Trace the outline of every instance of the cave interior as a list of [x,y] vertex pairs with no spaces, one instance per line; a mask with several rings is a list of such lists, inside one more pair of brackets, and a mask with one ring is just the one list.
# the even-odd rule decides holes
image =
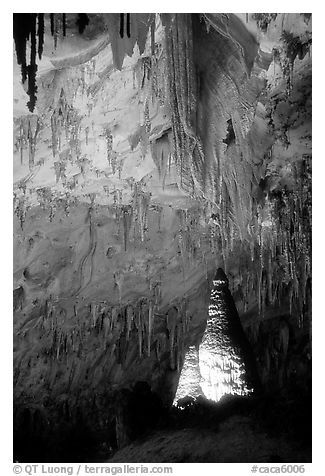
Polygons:
[[311,462],[311,191],[311,88],[312,17],[306,13],[65,13],[13,13],[13,224],[14,316],[13,397],[14,461],[200,462]]

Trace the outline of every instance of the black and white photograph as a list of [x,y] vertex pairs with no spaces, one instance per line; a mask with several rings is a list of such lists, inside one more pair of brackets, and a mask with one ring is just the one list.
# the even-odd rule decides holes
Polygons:
[[[31,474],[87,474],[89,468],[121,467],[121,473],[142,472],[156,464],[157,472],[172,474],[173,463],[246,463],[246,474],[263,472],[262,467],[300,474],[312,463],[312,13],[211,13],[212,8],[231,8],[226,3],[210,8],[208,13],[91,13],[92,3],[72,5],[89,13],[11,13],[12,31],[9,67],[13,64],[12,122],[8,117],[13,136],[8,162],[13,157],[12,205],[13,235],[13,354],[6,357],[12,364],[12,424],[14,473]],[[55,1],[43,5],[43,9],[56,10]],[[164,9],[163,2],[149,5],[154,10]],[[272,3],[263,3],[259,8],[272,9]]]

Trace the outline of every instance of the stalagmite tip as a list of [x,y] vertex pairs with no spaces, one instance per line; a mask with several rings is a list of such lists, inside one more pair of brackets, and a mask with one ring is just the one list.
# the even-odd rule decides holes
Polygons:
[[222,268],[219,267],[214,278],[214,284],[223,283],[224,283],[227,285],[229,284],[228,279]]

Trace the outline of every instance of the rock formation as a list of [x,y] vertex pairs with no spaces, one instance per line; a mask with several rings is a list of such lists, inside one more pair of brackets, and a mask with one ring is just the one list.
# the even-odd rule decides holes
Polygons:
[[[311,19],[309,14],[17,14],[14,18],[15,59],[14,70],[14,412],[15,445],[18,460],[36,461],[41,453],[50,460],[68,457],[65,450],[74,435],[99,435],[112,446],[121,409],[115,402],[121,391],[135,392],[137,382],[143,382],[167,406],[172,404],[187,350],[199,347],[208,319],[209,298],[216,269],[222,267],[229,281],[229,296],[234,300],[244,332],[242,336],[256,360],[259,379],[264,390],[284,390],[293,385],[308,391],[310,383],[311,341]],[[23,35],[19,25],[28,16]]]

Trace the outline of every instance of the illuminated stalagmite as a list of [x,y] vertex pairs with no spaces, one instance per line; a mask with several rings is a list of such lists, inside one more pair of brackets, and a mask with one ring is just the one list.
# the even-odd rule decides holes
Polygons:
[[228,280],[223,270],[219,268],[214,278],[210,298],[206,328],[198,352],[194,345],[190,347],[186,354],[175,399],[175,404],[180,399],[186,396],[195,398],[203,394],[210,400],[218,401],[225,394],[247,395],[253,391],[255,386],[259,386],[252,352],[246,338],[232,297],[228,287]]
[[211,293],[209,308],[209,316],[207,322],[207,326],[200,345],[199,352],[199,365],[202,378],[201,385],[204,395],[211,400],[217,401],[225,394],[232,394],[245,395],[252,391],[247,384],[246,367],[243,358],[243,352],[240,346],[245,339],[241,324],[228,287],[228,280],[222,269],[219,268],[213,281],[213,287]]

